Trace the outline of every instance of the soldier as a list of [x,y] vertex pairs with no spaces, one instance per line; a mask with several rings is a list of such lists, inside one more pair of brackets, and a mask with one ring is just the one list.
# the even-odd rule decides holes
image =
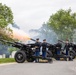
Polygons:
[[[55,43],[56,50],[56,54],[59,55],[60,55],[60,50],[61,52],[62,45],[58,39],[58,43],[56,45]],[[60,60],[60,58],[57,58],[57,60]]]
[[[41,45],[39,41],[39,38],[36,39],[35,47],[36,51],[35,49],[35,55],[38,57],[40,54],[40,49]],[[39,62],[39,57],[38,59],[37,57],[35,62]]]
[[64,50],[66,50],[66,55],[68,55],[70,46],[69,41],[70,40],[66,40],[65,47],[64,45]]
[[44,39],[42,45],[42,57],[45,58],[46,57],[46,53],[47,47],[46,39]]

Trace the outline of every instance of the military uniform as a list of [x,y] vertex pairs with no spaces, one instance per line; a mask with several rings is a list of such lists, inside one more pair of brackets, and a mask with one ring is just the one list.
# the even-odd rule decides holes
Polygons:
[[[57,43],[56,45],[55,43],[56,53],[58,55],[60,55],[62,44],[61,43]],[[60,58],[57,58],[57,60],[60,60]]]
[[66,43],[64,47],[64,50],[66,50],[66,55],[68,55],[69,47],[70,49],[70,44],[68,43]]
[[45,58],[46,56],[47,44],[48,43],[44,42],[42,44],[42,57]]
[[[40,51],[41,43],[40,42],[36,42],[35,45],[35,56],[39,56],[40,55]],[[39,58],[36,58],[36,62],[39,62]]]
[[62,44],[60,43],[58,43],[55,45],[56,49],[56,54],[59,55],[61,50]]

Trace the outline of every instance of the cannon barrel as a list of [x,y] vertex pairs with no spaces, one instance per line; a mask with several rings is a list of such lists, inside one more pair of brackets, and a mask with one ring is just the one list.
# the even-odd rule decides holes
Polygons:
[[65,41],[59,40],[60,42],[65,44]]
[[35,41],[37,40],[31,38],[30,40]]
[[0,39],[0,41],[6,43],[10,44],[14,44],[14,42],[7,41],[2,39]]
[[30,48],[34,47],[34,44],[26,44],[15,41],[14,42],[8,41],[1,39],[0,40],[2,42],[7,43],[7,45],[11,45],[11,46],[19,49],[23,49]]
[[6,43],[8,44],[6,45],[12,45],[12,47],[21,48],[22,46],[26,46],[27,45],[14,41],[15,42],[8,41],[1,39],[0,40],[1,42]]

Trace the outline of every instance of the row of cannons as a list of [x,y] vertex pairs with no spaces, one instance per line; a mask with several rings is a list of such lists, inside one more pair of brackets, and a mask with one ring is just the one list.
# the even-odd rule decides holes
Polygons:
[[[35,61],[36,57],[37,58],[44,60],[48,60],[46,61],[51,62],[53,61],[52,58],[58,59],[56,58],[62,58],[67,61],[68,60],[73,60],[75,58],[76,54],[75,50],[76,48],[73,47],[76,47],[76,45],[75,45],[71,43],[70,42],[69,49],[69,53],[67,56],[66,53],[65,54],[64,49],[61,49],[60,54],[56,54],[56,50],[57,50],[56,46],[49,43],[48,44],[48,49],[46,55],[45,59],[44,57],[43,59],[42,55],[38,56],[35,56],[35,43],[29,44],[25,44],[17,42],[9,42],[4,40],[0,40],[1,41],[9,44],[13,46],[11,47],[15,47],[19,49],[15,54],[15,56],[14,57],[16,62],[18,63],[22,63],[26,61],[31,62]],[[32,39],[30,39],[34,41],[36,40]]]

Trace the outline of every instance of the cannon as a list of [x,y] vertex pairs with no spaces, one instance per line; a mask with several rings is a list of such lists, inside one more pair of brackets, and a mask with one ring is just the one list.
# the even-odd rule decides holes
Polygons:
[[[46,58],[43,58],[42,55],[38,56],[35,56],[35,43],[27,44],[25,44],[18,42],[15,41],[13,42],[2,40],[0,38],[0,41],[7,43],[12,45],[12,47],[15,47],[19,49],[15,54],[15,56],[14,57],[16,62],[21,63],[25,62],[26,59],[28,62],[32,62],[37,58],[43,59],[44,60],[48,60],[48,62],[52,62],[52,58],[56,58],[54,59],[58,58],[62,58],[67,59],[67,58],[74,59],[75,58],[74,53],[72,50],[70,55],[66,55],[63,51],[61,54],[62,55],[57,55],[55,51],[56,48],[55,45],[53,45],[49,43],[47,43],[48,45],[48,49],[47,53]],[[32,39],[30,40],[34,41],[36,40]]]
[[[48,52],[52,54],[52,57],[56,59],[59,58],[64,58],[65,60],[69,59],[67,60],[73,60],[75,58],[76,54],[74,50],[73,51],[73,46],[70,42],[70,46],[69,49],[70,47],[69,51],[69,55],[66,55],[65,51],[64,53],[64,49],[61,49],[61,54],[59,55],[56,54],[56,46],[51,44],[48,45]],[[64,43],[64,42],[60,40],[60,42]]]
[[[18,63],[22,63],[25,62],[26,59],[28,62],[32,62],[37,58],[43,59],[44,60],[48,60],[49,63],[52,62],[52,58],[50,57],[43,58],[42,56],[35,56],[35,44],[34,43],[30,44],[25,44],[18,42],[13,42],[2,40],[0,38],[0,42],[1,41],[5,43],[9,44],[13,47],[15,47],[19,49],[15,54],[14,59],[15,57],[15,61]],[[34,41],[36,40],[32,39],[30,39]]]

